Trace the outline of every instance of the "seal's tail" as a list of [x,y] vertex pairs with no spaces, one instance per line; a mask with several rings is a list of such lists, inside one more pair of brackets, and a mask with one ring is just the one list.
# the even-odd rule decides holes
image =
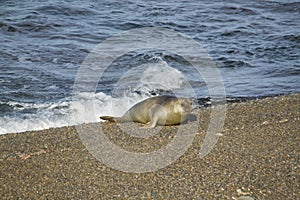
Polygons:
[[116,122],[116,119],[114,117],[110,116],[100,116],[100,119],[105,120],[112,122]]

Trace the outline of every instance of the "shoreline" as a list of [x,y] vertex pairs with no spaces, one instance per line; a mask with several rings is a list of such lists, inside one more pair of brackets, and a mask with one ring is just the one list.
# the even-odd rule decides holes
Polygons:
[[[285,94],[271,94],[264,96],[251,96],[245,97],[241,96],[235,97],[226,97],[226,104],[241,103],[258,100],[262,100],[268,98],[275,98],[283,96],[289,96],[295,94],[299,94],[297,93],[287,93]],[[1,132],[0,130],[0,137],[1,135],[10,134],[23,133],[35,131],[44,131],[49,129],[58,128],[69,127],[81,125],[82,124],[71,124],[69,125],[51,126],[47,126],[43,128],[36,128],[29,130],[20,130],[13,132]],[[210,108],[212,104],[211,103],[211,99],[208,97],[204,97],[200,98],[194,99],[195,103],[195,107],[194,110],[202,109],[203,108]],[[99,123],[97,122],[87,122],[90,123]],[[216,105],[219,103],[215,102]],[[1,126],[0,129],[1,131]]]
[[[192,144],[184,154],[173,163],[166,167],[156,171],[147,173],[128,173],[112,169],[101,163],[91,155],[83,144],[74,126],[55,128],[17,133],[11,133],[0,135],[1,145],[1,154],[0,158],[1,172],[0,179],[2,183],[0,193],[4,199],[18,198],[27,199],[59,199],[63,198],[78,199],[109,198],[130,199],[171,199],[175,198],[206,199],[235,199],[245,196],[255,199],[295,199],[300,198],[300,170],[298,158],[300,150],[299,124],[300,120],[300,94],[270,97],[238,103],[231,103],[227,104],[225,124],[218,141],[209,154],[200,160],[198,155],[209,121],[210,107],[197,110],[200,127]],[[177,127],[163,127],[159,134],[152,136],[142,142],[140,138],[129,137],[119,130],[116,124],[102,123],[103,130],[112,141],[128,151],[142,151],[149,152],[154,151],[168,144],[174,137]],[[181,125],[189,131],[194,122]],[[99,126],[100,122],[93,124],[84,124],[85,128],[92,126]],[[139,129],[137,124],[127,124],[131,127]]]

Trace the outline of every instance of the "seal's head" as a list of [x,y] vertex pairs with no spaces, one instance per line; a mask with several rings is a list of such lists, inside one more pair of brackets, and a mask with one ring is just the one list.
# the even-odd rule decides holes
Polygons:
[[181,113],[181,115],[187,115],[191,113],[192,109],[192,102],[188,99],[183,98],[179,98],[177,103],[175,104],[174,105],[174,112],[177,113]]
[[[164,105],[163,106],[163,107],[167,114],[163,117],[164,125],[171,125],[180,124],[188,119],[188,115],[191,113],[192,109],[192,104],[190,100],[185,98],[173,98],[168,100],[170,101]],[[159,116],[163,116],[162,114]],[[159,123],[159,124],[163,124],[163,123]]]

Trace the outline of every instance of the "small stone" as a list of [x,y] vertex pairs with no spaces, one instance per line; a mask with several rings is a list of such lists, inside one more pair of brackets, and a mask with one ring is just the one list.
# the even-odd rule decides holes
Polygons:
[[271,123],[267,121],[266,121],[265,121],[261,124],[263,125],[267,125]]
[[236,190],[239,196],[240,195],[248,195],[250,193],[244,192],[241,190],[243,189],[238,189]]
[[241,196],[236,199],[237,200],[253,200],[255,199],[249,196]]
[[288,122],[288,119],[283,119],[279,121],[279,123],[283,123]]

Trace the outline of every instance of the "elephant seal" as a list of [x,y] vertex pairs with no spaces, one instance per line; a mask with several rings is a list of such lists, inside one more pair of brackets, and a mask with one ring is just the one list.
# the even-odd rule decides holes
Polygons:
[[192,104],[190,100],[185,98],[179,98],[172,96],[157,96],[155,97],[149,98],[136,104],[132,107],[121,117],[104,116],[100,116],[100,119],[105,120],[112,122],[122,123],[123,122],[136,122],[148,124],[144,127],[153,128],[157,125],[173,125],[180,124],[187,120],[188,116],[192,110]]

